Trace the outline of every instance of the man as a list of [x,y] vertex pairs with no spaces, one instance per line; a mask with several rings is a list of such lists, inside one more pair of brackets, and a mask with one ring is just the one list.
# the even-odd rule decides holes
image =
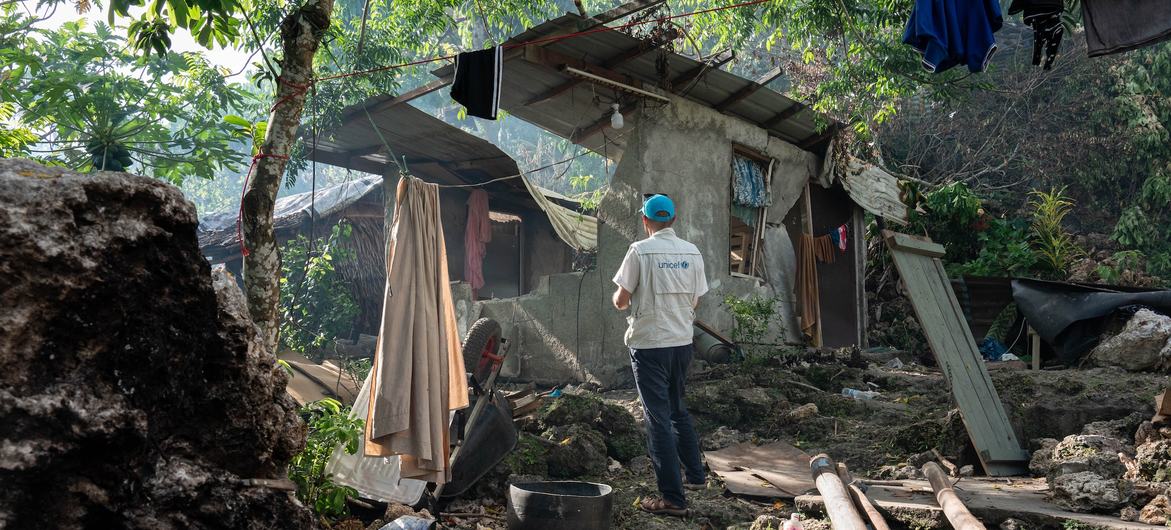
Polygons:
[[[700,297],[708,291],[702,256],[695,245],[679,238],[671,227],[676,219],[675,205],[667,195],[656,194],[645,198],[641,213],[643,226],[648,238],[632,243],[613,281],[618,287],[613,297],[614,306],[620,310],[631,309],[624,343],[630,348],[635,382],[646,418],[648,434],[648,448],[662,497],[643,500],[641,508],[651,513],[684,516],[687,512],[687,502],[682,490],[704,488],[705,476],[700,454],[697,435],[684,402],[684,385],[687,369],[692,357],[694,310]],[[681,465],[685,473],[686,486],[680,472]]]

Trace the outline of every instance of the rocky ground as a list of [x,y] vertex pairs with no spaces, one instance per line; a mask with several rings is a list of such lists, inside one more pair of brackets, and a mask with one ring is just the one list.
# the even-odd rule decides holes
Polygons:
[[[891,369],[886,359],[863,359],[833,352],[798,352],[748,364],[706,365],[698,362],[689,380],[688,401],[706,451],[746,441],[761,442],[783,440],[814,454],[822,451],[849,465],[856,475],[876,478],[907,478],[917,473],[907,463],[932,458],[922,454],[936,449],[957,465],[980,468],[940,371],[913,364]],[[519,448],[471,492],[448,507],[447,512],[483,515],[445,519],[447,528],[504,528],[507,483],[541,478],[586,480],[610,484],[614,489],[613,528],[667,529],[680,528],[777,528],[793,509],[790,503],[738,498],[727,494],[719,479],[710,474],[707,489],[689,493],[693,516],[686,519],[650,516],[637,509],[636,501],[644,495],[656,495],[654,476],[642,447],[641,416],[634,391],[624,390],[596,394],[572,389],[560,398],[549,399],[536,420],[525,423]],[[1166,375],[1127,372],[1117,369],[1098,368],[1086,370],[1038,371],[994,368],[991,374],[1009,415],[1026,449],[1047,451],[1061,438],[1096,429],[1108,429],[1122,437],[1129,431],[1132,447],[1134,431],[1152,415],[1153,396],[1171,382]],[[841,396],[843,387],[879,392],[874,400],[861,401]],[[810,520],[805,528],[827,527],[825,521]],[[1161,441],[1149,450],[1166,451]],[[1148,457],[1148,468],[1161,457]],[[1120,505],[1109,508],[1119,514]]]

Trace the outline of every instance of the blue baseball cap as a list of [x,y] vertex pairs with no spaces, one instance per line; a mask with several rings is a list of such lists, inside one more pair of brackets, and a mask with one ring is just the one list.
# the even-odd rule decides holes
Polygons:
[[671,221],[675,216],[675,207],[673,202],[668,196],[661,194],[655,194],[645,199],[643,204],[642,213],[646,218],[656,221],[663,222]]

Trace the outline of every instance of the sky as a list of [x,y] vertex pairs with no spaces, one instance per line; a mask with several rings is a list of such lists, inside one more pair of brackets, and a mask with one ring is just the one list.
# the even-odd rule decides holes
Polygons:
[[[96,5],[88,12],[84,14],[77,13],[72,2],[63,2],[56,4],[55,11],[53,6],[42,6],[38,11],[37,6],[38,0],[21,0],[22,7],[29,12],[34,12],[40,17],[52,12],[52,16],[36,26],[40,28],[54,29],[65,23],[85,18],[91,26],[96,21],[106,21],[107,9],[99,9]],[[194,51],[202,51],[210,63],[224,67],[234,72],[239,70],[249,63],[250,52],[219,48],[208,50],[197,44],[188,32],[182,31],[172,34],[172,49],[177,52]],[[122,27],[120,33],[125,36],[125,27],[132,19],[124,18],[117,21]],[[131,10],[132,15],[141,12],[141,8]],[[109,2],[101,2],[108,7]]]

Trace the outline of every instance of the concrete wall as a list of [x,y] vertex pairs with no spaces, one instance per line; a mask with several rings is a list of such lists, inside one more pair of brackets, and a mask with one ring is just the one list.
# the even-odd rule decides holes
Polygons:
[[[773,179],[773,203],[769,210],[769,219],[779,223],[797,202],[806,183],[818,174],[820,163],[816,156],[768,135],[767,131],[686,100],[675,98],[669,106],[643,109],[636,128],[625,134],[626,145],[607,194],[599,205],[599,245],[596,271],[548,276],[531,294],[514,299],[479,302],[474,313],[501,321],[506,336],[515,341],[512,354],[520,360],[519,377],[544,383],[591,382],[608,388],[631,384],[628,351],[623,344],[626,315],[611,308],[612,279],[631,241],[645,237],[637,211],[644,192],[666,193],[676,201],[679,218],[675,226],[679,236],[695,243],[703,253],[711,292],[700,301],[697,317],[725,332],[732,330],[733,320],[720,304],[725,296],[776,295],[789,305],[781,312],[792,315],[791,271],[777,271],[769,275],[770,284],[729,276],[728,266],[731,157],[736,144],[778,160]],[[781,337],[797,337],[795,331],[782,324],[775,332]],[[781,254],[792,255],[792,248]]]

